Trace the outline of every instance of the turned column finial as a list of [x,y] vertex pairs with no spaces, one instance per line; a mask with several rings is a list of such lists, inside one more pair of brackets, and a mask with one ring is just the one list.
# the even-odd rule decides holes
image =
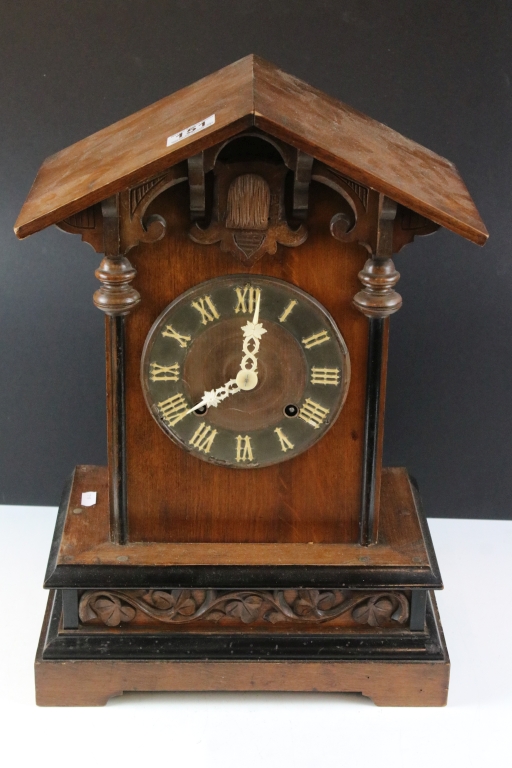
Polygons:
[[400,309],[402,302],[402,297],[393,289],[400,277],[391,258],[383,259],[369,258],[358,276],[364,288],[354,296],[353,302],[356,308],[369,318],[386,318]]
[[110,256],[105,256],[95,274],[102,285],[94,294],[93,300],[96,307],[111,316],[127,315],[140,301],[140,295],[130,284],[136,275],[135,269],[126,257],[114,258]]
[[400,309],[402,302],[402,298],[394,289],[400,277],[391,258],[393,250],[393,228],[397,210],[397,203],[380,194],[379,205],[379,214],[375,241],[372,258],[368,259],[358,276],[364,289],[357,293],[353,300],[354,306],[365,315],[370,318],[384,319]]
[[127,315],[140,301],[140,295],[130,284],[136,275],[136,271],[129,261],[121,252],[119,198],[117,194],[102,202],[104,246],[105,255],[95,274],[102,285],[94,294],[93,299],[95,306],[111,317]]

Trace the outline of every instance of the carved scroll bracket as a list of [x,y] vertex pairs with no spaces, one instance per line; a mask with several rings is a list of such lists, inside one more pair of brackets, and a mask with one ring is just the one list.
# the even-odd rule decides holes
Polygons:
[[[117,218],[119,231],[117,243],[117,255],[123,256],[140,243],[150,243],[158,241],[165,235],[166,223],[162,217],[156,214],[147,216],[146,212],[151,203],[166,189],[187,180],[188,176],[186,163],[180,163],[161,174],[133,187],[123,190],[116,195],[118,202]],[[106,201],[89,207],[55,225],[63,231],[73,234],[80,234],[83,241],[88,243],[98,253],[106,253],[104,211]]]
[[375,219],[377,215],[378,197],[374,191],[335,171],[319,161],[314,161],[312,169],[312,180],[320,183],[330,188],[340,195],[345,204],[340,212],[333,216],[330,223],[330,230],[333,237],[343,243],[357,242],[362,245],[371,253],[370,237],[375,226]]
[[394,289],[400,277],[391,258],[393,251],[393,240],[394,222],[397,211],[397,203],[383,195],[379,195],[379,213],[377,225],[373,258],[367,260],[363,269],[359,274],[359,278],[364,287],[353,299],[354,306],[366,316],[370,318],[384,319],[399,310],[402,304],[402,298]]
[[[342,175],[320,162],[314,161],[312,179],[333,189],[344,198],[348,206],[343,210],[333,216],[330,225],[331,234],[336,239],[344,243],[357,242],[376,258],[397,253],[406,245],[412,242],[415,237],[428,235],[438,230],[439,225],[404,206],[398,205],[378,192]],[[392,217],[386,220],[388,214]]]

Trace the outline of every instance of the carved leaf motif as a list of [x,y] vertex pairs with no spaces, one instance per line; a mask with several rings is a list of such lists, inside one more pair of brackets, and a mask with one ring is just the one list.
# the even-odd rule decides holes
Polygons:
[[158,590],[151,591],[142,597],[149,605],[153,606],[162,611],[169,611],[184,616],[189,616],[193,615],[199,606],[204,600],[204,591],[195,589],[194,594],[189,590],[174,589],[170,593]]
[[[177,614],[184,616],[190,616],[195,613],[197,607],[195,601],[191,596],[191,592],[188,590],[173,590],[173,595],[175,598],[175,609]],[[175,595],[175,591],[180,594]]]
[[318,590],[299,590],[299,596],[293,604],[294,611],[298,616],[305,617],[314,614],[316,605],[320,594]]
[[296,614],[303,617],[309,616],[316,617],[321,612],[330,610],[337,604],[337,597],[335,592],[331,591],[321,592],[318,590],[300,590],[298,598],[292,602],[293,609]]
[[367,624],[374,627],[381,626],[390,619],[394,610],[394,606],[391,600],[387,598],[382,598],[374,602],[371,600],[365,604],[354,609],[352,614],[354,619],[359,623],[363,624]]
[[80,606],[80,617],[81,621],[85,623],[85,622],[92,621],[97,618],[97,614],[93,611],[89,602],[86,602],[84,605],[83,602]]
[[198,606],[202,605],[205,601],[207,596],[207,594],[206,590],[198,589],[191,591],[192,598],[193,598]]
[[144,596],[143,599],[151,605],[153,605],[157,608],[163,610],[168,610],[173,607],[175,601],[172,595],[168,593],[160,591],[155,590]]
[[100,619],[108,626],[114,627],[123,622],[129,622],[135,617],[135,610],[130,606],[122,604],[120,600],[116,598],[110,598],[105,596],[97,599],[94,604],[94,609]]
[[238,600],[228,602],[225,607],[226,614],[230,616],[238,618],[244,623],[249,623],[257,619],[260,607],[263,601],[262,598],[256,595],[249,595]]
[[284,599],[289,605],[293,605],[293,604],[296,599],[298,595],[298,590],[292,589],[287,589],[282,592]]
[[317,605],[318,608],[323,611],[332,609],[336,602],[336,596],[333,591],[329,591],[320,594],[318,598]]

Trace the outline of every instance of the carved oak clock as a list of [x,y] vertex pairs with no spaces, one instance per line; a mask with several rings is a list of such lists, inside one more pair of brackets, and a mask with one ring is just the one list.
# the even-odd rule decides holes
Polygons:
[[487,240],[486,230],[456,169],[446,160],[252,55],[45,160],[15,226],[20,239],[53,224],[78,235],[104,257],[96,272],[101,285],[93,300],[106,317],[108,467],[76,466],[63,495],[45,581],[50,596],[36,661],[36,690],[39,704],[101,704],[125,690],[303,690],[360,691],[379,704],[440,705],[446,702],[449,662],[433,594],[443,585],[416,488],[403,468],[381,467],[389,317],[402,306],[392,256],[416,237],[445,227],[480,245]]

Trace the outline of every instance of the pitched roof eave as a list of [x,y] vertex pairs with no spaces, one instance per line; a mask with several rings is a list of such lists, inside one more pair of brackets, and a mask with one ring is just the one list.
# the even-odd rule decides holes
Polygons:
[[[254,125],[271,135],[297,147],[341,173],[388,196],[418,213],[478,244],[485,243],[488,233],[463,181],[452,163],[374,120],[284,72],[258,57],[251,55],[90,136],[45,160],[16,222],[15,232],[20,239],[71,216],[117,192],[140,183],[210,146],[221,142]],[[215,123],[167,147],[167,138],[214,115]]]

